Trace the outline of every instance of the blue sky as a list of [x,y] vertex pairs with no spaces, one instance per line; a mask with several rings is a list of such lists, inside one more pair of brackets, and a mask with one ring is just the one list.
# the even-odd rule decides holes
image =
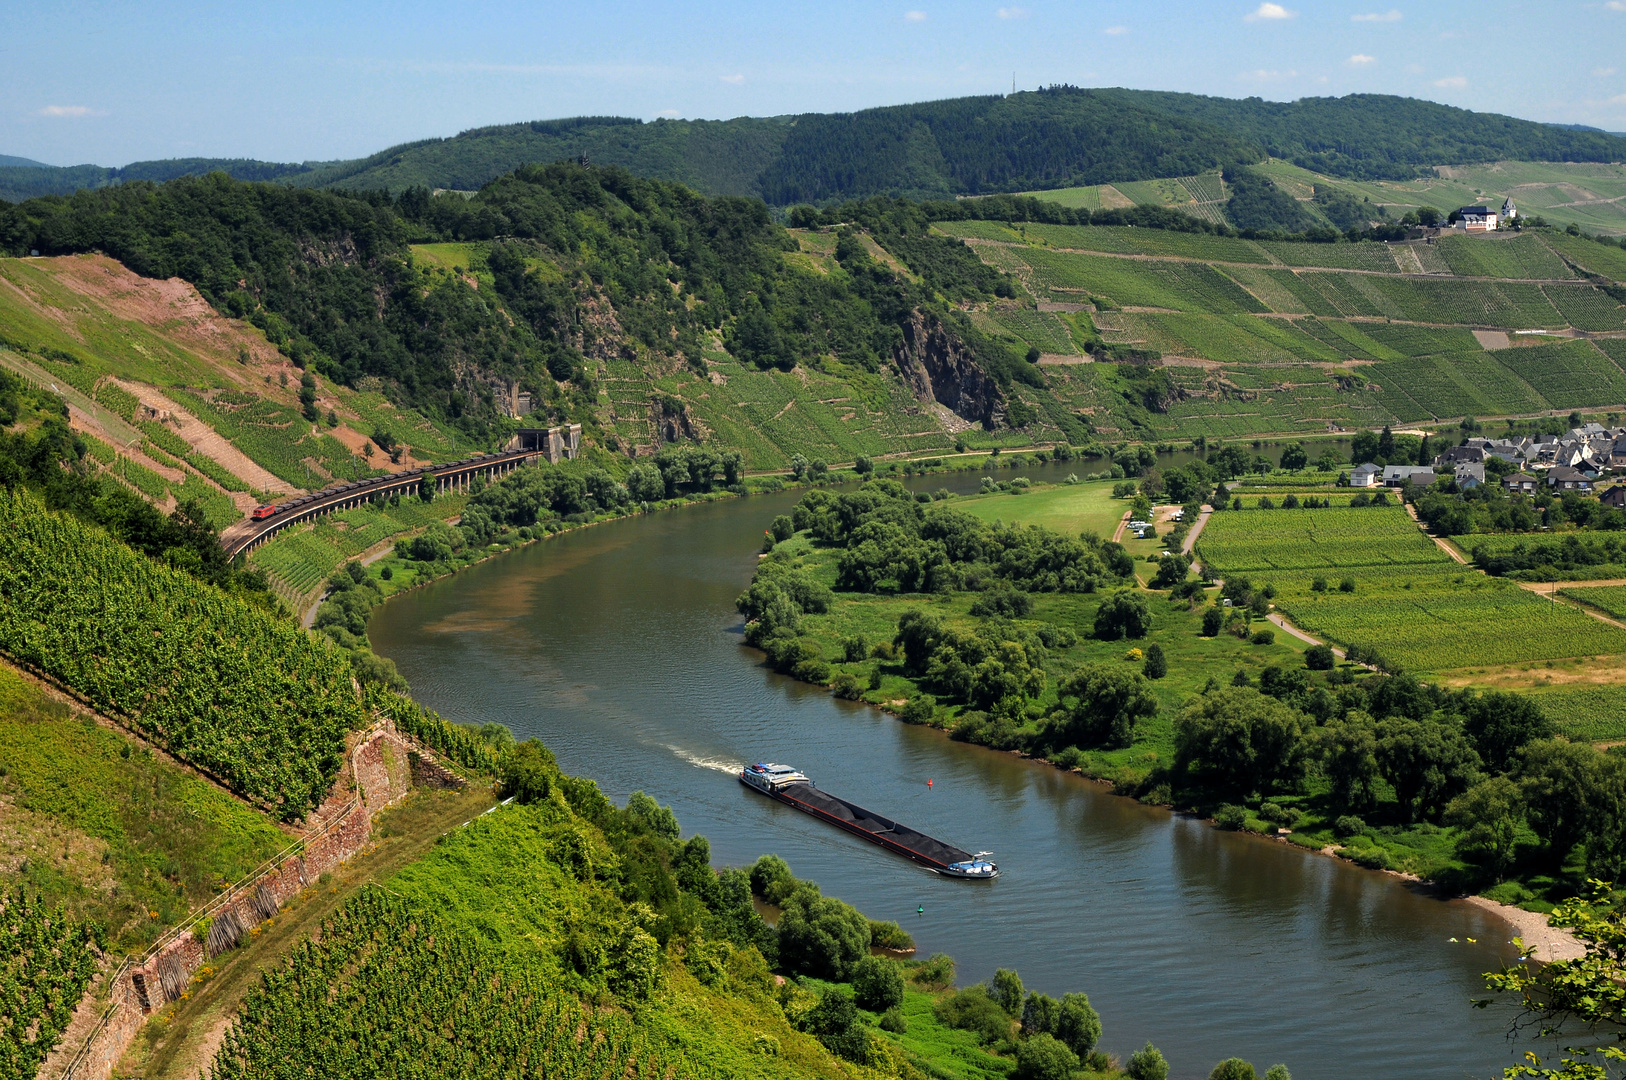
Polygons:
[[1626,131],[1626,0],[1357,2],[1061,3],[1033,0],[782,3],[435,3],[73,4],[11,0],[0,20],[0,152],[58,164],[105,164],[178,156],[238,156],[287,161],[356,157],[397,143],[491,124],[586,114],[707,118],[844,110],[1004,90],[1065,82],[1279,99],[1364,92],[1395,93],[1528,118]]

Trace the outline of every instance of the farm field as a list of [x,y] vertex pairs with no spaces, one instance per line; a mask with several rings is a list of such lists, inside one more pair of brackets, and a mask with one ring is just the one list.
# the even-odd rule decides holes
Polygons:
[[[1555,605],[1513,584],[1455,564],[1420,532],[1401,508],[1240,511],[1213,515],[1197,546],[1205,562],[1220,576],[1246,576],[1257,586],[1274,585],[1279,609],[1304,630],[1344,645],[1360,644],[1411,671],[1436,671],[1626,653],[1626,633],[1566,605]],[[1486,633],[1485,627],[1520,626],[1519,634]],[[1346,593],[1339,586],[1346,577],[1354,588]]]

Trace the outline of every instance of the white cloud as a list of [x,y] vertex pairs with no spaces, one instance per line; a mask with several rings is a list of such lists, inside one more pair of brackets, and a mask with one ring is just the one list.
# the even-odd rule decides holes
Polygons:
[[1352,16],[1352,21],[1356,22],[1379,23],[1399,22],[1403,19],[1402,13],[1396,9],[1391,9],[1390,11],[1381,13],[1371,13],[1359,14]]
[[658,112],[655,116],[663,118],[677,118],[682,115],[680,110],[676,109],[666,109]]
[[60,118],[72,118],[101,115],[87,106],[77,105],[50,105],[38,110],[38,115],[43,117]]
[[1104,34],[1112,36],[1119,36],[1127,34],[1131,32],[1131,28],[1121,25],[1110,26],[1100,31]]
[[1593,69],[1592,74],[1596,77],[1607,77],[1616,74],[1618,69],[1614,67],[1600,67]]
[[903,17],[906,21],[913,22],[922,22],[927,19],[927,15],[924,11],[916,10],[906,11]]
[[996,13],[998,18],[1007,20],[1027,18],[1030,13],[1028,9],[1021,7],[1000,7]]
[[1626,94],[1621,94],[1608,99],[1610,104],[1626,104]]
[[1355,66],[1365,66],[1376,62],[1376,58],[1372,56],[1358,53],[1349,57],[1346,63]]
[[1257,69],[1241,73],[1238,77],[1241,81],[1258,82],[1265,82],[1280,81],[1286,79],[1296,78],[1299,73],[1295,70]]
[[1610,0],[1604,5],[1607,10],[1621,12],[1626,12],[1626,0]]
[[1462,76],[1452,76],[1434,80],[1433,86],[1441,88],[1462,88],[1467,86],[1468,80]]
[[719,76],[722,82],[738,85],[744,83],[745,79],[744,74],[729,75]]
[[1246,21],[1271,20],[1284,20],[1296,17],[1296,12],[1290,11],[1279,4],[1267,1],[1260,4],[1257,9],[1245,17]]

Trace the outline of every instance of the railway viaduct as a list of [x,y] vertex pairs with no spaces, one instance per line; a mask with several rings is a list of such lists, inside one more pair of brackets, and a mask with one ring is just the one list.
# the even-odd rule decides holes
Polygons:
[[467,491],[475,478],[495,479],[539,458],[553,463],[577,457],[581,428],[580,424],[544,429],[520,429],[504,451],[341,484],[277,504],[276,513],[262,520],[247,519],[222,531],[221,542],[229,559],[247,554],[285,529],[323,515],[402,494],[416,494],[424,484],[433,482],[436,494],[451,491]]

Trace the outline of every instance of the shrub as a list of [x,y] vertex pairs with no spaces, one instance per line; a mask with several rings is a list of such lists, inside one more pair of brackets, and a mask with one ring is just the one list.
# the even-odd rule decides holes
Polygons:
[[1133,593],[1118,593],[1106,599],[1097,610],[1094,622],[1094,632],[1096,637],[1103,640],[1114,640],[1145,637],[1151,622],[1149,606],[1143,597]]
[[752,867],[749,873],[751,891],[771,904],[780,905],[794,888],[796,881],[788,865],[782,858],[772,854],[761,856]]
[[1310,587],[1311,590],[1318,593],[1327,591],[1328,585],[1326,578],[1322,576],[1313,577]]
[[847,663],[858,663],[867,658],[869,651],[867,639],[860,634],[843,639],[843,661]]
[[501,798],[513,798],[521,804],[536,802],[547,798],[551,791],[552,778],[558,769],[553,758],[538,740],[531,739],[512,748],[504,757],[498,768],[499,783],[498,793]]
[[860,1007],[875,1012],[883,1012],[902,1005],[904,994],[904,979],[896,963],[880,957],[865,956],[854,965],[852,978],[855,1000]]
[[1336,665],[1336,659],[1330,646],[1323,644],[1310,647],[1305,653],[1305,663],[1307,668],[1311,670],[1324,671],[1333,670]]
[[935,701],[930,695],[918,695],[908,700],[899,717],[905,722],[912,724],[929,724],[935,713]]
[[855,964],[866,955],[870,943],[868,920],[852,906],[838,899],[821,896],[813,886],[802,884],[786,898],[778,929],[781,958],[787,967],[824,978],[843,979],[849,977]]
[[1205,609],[1202,620],[1202,636],[1217,637],[1223,628],[1224,616],[1224,611],[1216,606]]
[[1361,817],[1354,815],[1341,815],[1334,821],[1333,828],[1335,835],[1345,839],[1365,833],[1367,826]]
[[1259,811],[1259,817],[1266,821],[1279,826],[1291,828],[1302,818],[1302,812],[1295,808],[1268,801],[1262,804]]
[[1354,578],[1345,577],[1339,584],[1339,591],[1345,593],[1353,593],[1356,589]]
[[1266,628],[1262,628],[1254,631],[1251,635],[1250,640],[1254,645],[1269,645],[1274,643],[1274,631]]
[[1125,1073],[1129,1080],[1168,1080],[1169,1066],[1163,1055],[1149,1041],[1142,1049],[1132,1054],[1126,1064]]
[[906,1034],[908,1029],[907,1020],[900,1006],[893,1006],[885,1011],[878,1020],[878,1026],[883,1030],[898,1034]]
[[863,689],[856,676],[848,672],[839,672],[833,676],[830,682],[831,689],[835,697],[846,700],[856,700],[861,697]]
[[947,1026],[973,1032],[986,1045],[1009,1037],[1011,1021],[1009,1015],[989,996],[985,987],[977,985],[944,997],[934,1005],[934,1016]]
[[832,989],[826,992],[803,1020],[803,1027],[831,1051],[844,1059],[861,1064],[868,1062],[868,1036],[852,1000],[839,990]]
[[1233,804],[1225,804],[1218,808],[1214,815],[1215,824],[1221,828],[1234,831],[1240,831],[1246,826],[1247,814],[1245,807]]
[[1099,1015],[1092,1007],[1086,995],[1082,993],[1069,993],[1062,997],[1054,1035],[1081,1057],[1090,1054],[1103,1033]]
[[913,949],[914,941],[911,935],[900,927],[897,922],[870,920],[871,946],[902,951]]
[[1232,1058],[1218,1063],[1209,1075],[1209,1080],[1257,1080],[1257,1074],[1251,1063],[1239,1058]]
[[1160,645],[1155,643],[1148,646],[1145,655],[1143,673],[1147,679],[1162,679],[1167,675],[1168,667],[1165,655]]
[[929,989],[940,989],[952,985],[955,975],[955,962],[949,954],[937,953],[913,969],[907,977],[909,981]]
[[1016,1052],[1017,1067],[1014,1075],[1022,1080],[1067,1080],[1080,1063],[1077,1055],[1058,1040],[1050,1035],[1041,1034],[1024,1040],[1018,1046]]

